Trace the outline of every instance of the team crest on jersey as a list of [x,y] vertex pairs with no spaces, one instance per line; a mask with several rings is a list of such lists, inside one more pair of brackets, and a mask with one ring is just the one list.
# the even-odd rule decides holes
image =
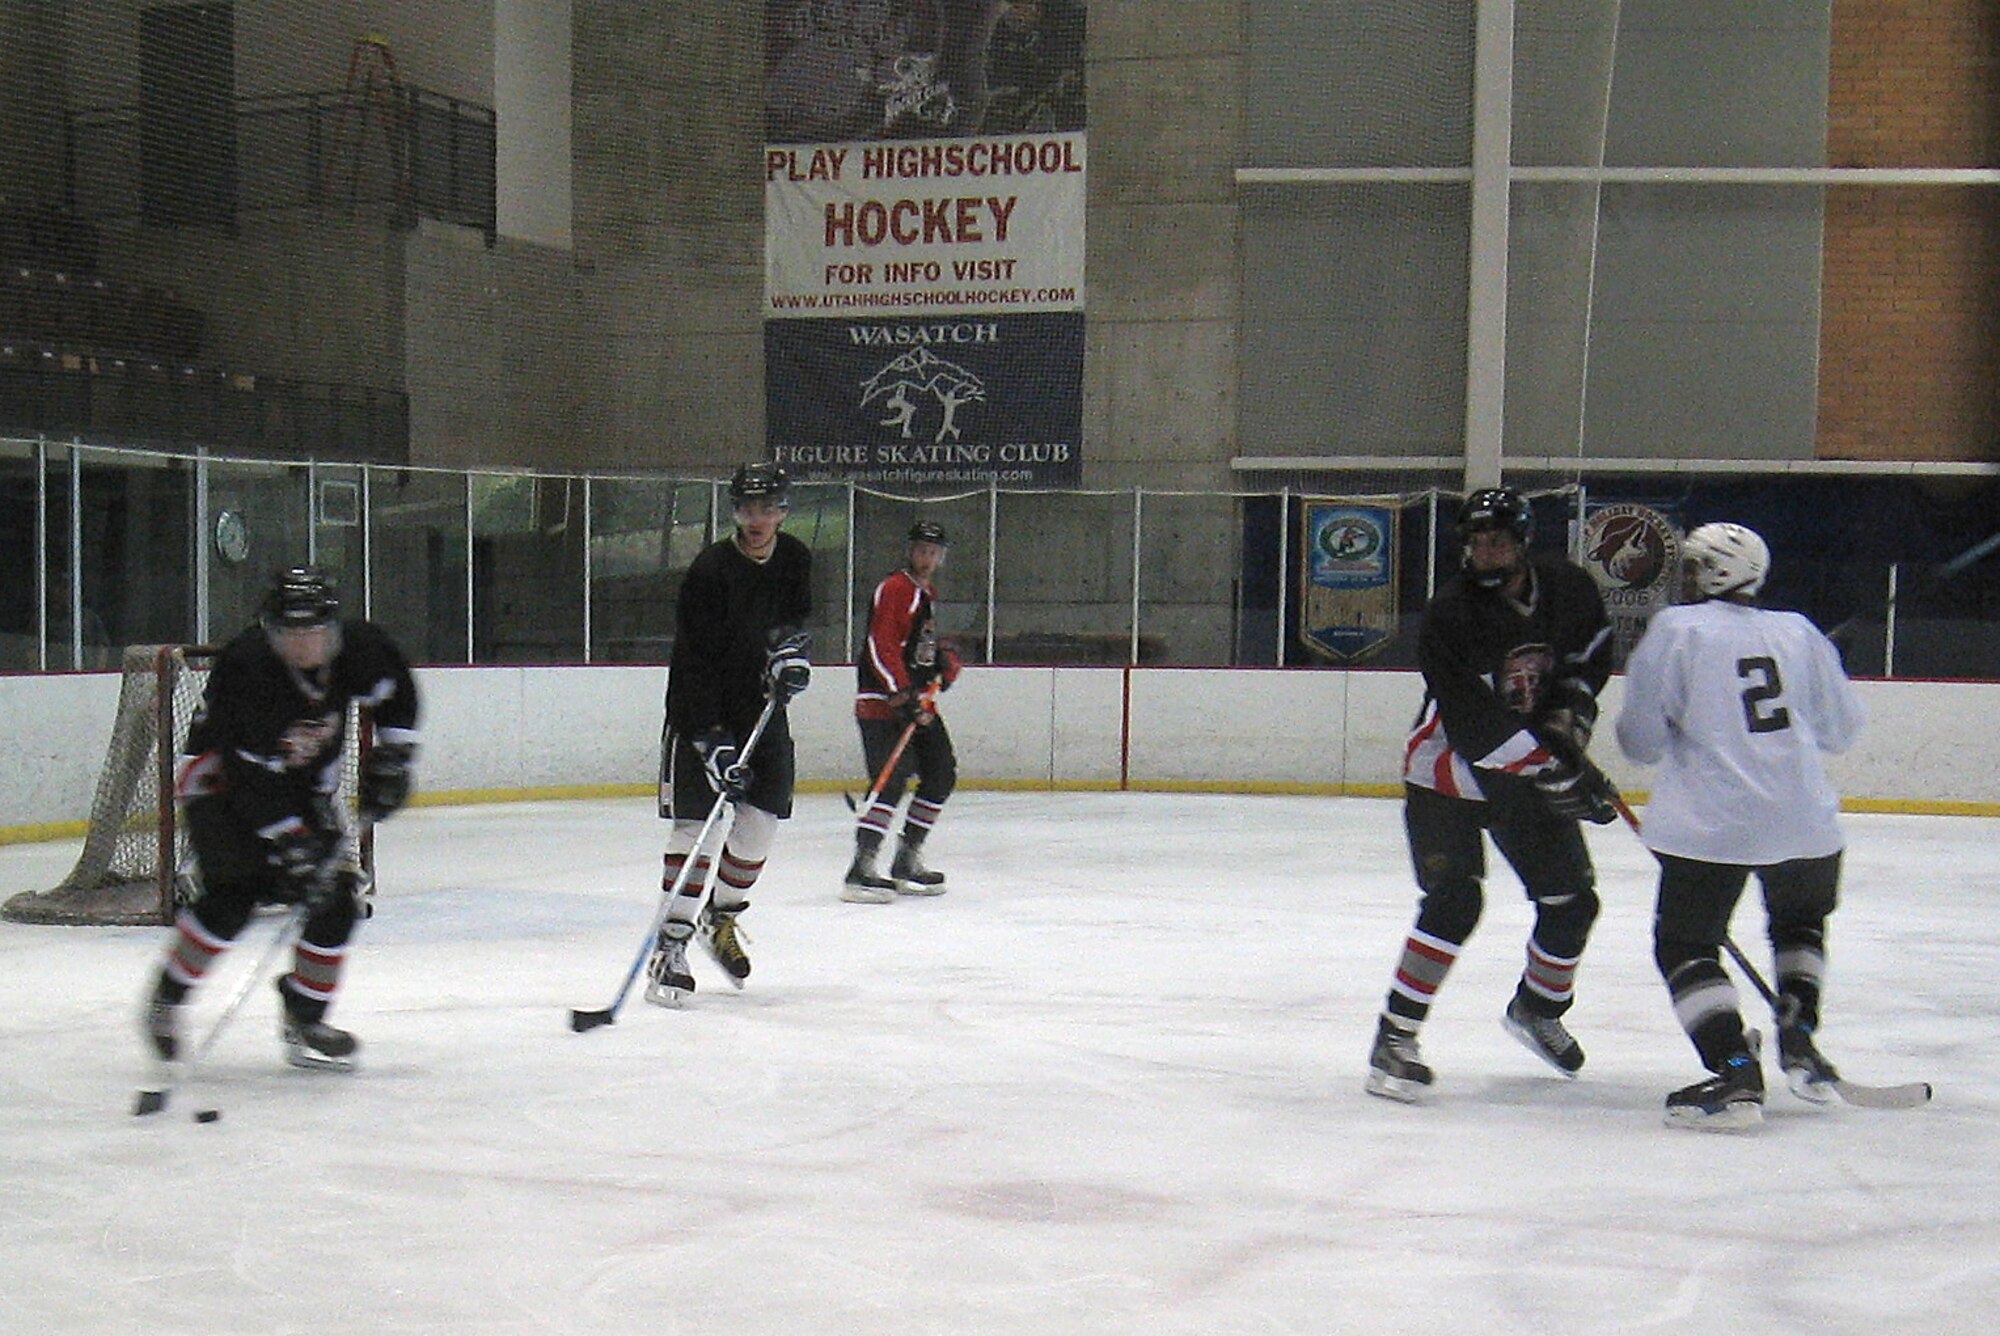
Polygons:
[[934,669],[938,662],[936,622],[934,618],[926,618],[909,645],[907,659],[907,667],[918,671]]
[[339,722],[338,716],[330,714],[319,718],[302,718],[294,722],[279,739],[278,754],[286,769],[299,769],[312,764],[320,757],[335,735]]
[[1511,709],[1530,717],[1538,714],[1554,672],[1556,661],[1554,650],[1550,645],[1537,643],[1517,647],[1508,653],[1500,669],[1497,692]]

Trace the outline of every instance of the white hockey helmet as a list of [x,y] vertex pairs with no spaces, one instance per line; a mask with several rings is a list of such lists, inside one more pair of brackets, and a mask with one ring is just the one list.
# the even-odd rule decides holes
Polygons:
[[1769,569],[1770,557],[1768,546],[1756,532],[1742,525],[1728,522],[1713,522],[1699,526],[1687,535],[1682,545],[1683,558],[1696,591],[1706,599],[1734,594],[1754,595],[1761,589]]

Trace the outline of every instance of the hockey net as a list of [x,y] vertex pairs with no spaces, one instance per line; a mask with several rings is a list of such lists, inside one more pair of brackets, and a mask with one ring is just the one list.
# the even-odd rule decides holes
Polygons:
[[[45,892],[23,892],[7,900],[0,914],[16,922],[77,925],[140,925],[170,922],[184,893],[181,874],[188,861],[187,835],[173,797],[176,764],[218,650],[208,646],[147,645],[126,647],[116,718],[98,781],[83,847],[74,868],[60,884]],[[352,822],[359,768],[369,740],[368,722],[359,708],[351,705],[340,792],[343,808]],[[370,864],[372,852],[365,839],[361,851],[364,867]]]

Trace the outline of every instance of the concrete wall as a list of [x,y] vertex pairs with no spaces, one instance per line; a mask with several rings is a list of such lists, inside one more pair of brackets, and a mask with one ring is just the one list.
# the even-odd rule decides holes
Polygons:
[[[972,668],[943,702],[966,786],[1170,789],[1394,794],[1398,789],[1404,732],[1422,693],[1415,673],[1208,669]],[[428,802],[649,791],[656,778],[663,671],[655,666],[421,669],[426,712],[419,783]],[[1830,767],[1851,805],[2000,815],[2000,776],[1989,763],[2000,742],[2000,684],[1863,683],[1871,724],[1858,748]],[[88,811],[120,682],[115,674],[0,677],[0,750],[10,761],[0,779],[0,840],[77,835]],[[792,708],[801,782],[808,787],[858,789],[863,785],[846,671],[822,664],[815,685]],[[1643,793],[1649,777],[1604,745],[1599,759],[1622,788]],[[1623,680],[1613,679],[1605,717],[1616,716]]]
[[1239,0],[1178,0],[1167,23],[1156,4],[1093,2],[1090,9],[1086,69],[1091,160],[1086,241],[1087,319],[1084,421],[1085,485],[1214,488],[1232,485],[1227,461],[1237,450],[1240,261],[1238,256],[1239,210],[1232,173],[1243,155],[1243,6]]
[[590,355],[578,342],[577,283],[567,251],[503,236],[489,248],[478,235],[457,227],[422,225],[403,240],[407,256],[401,291],[406,315],[407,358],[402,373],[410,397],[412,462],[441,467],[548,467],[550,460],[578,456],[577,465],[590,465],[589,452],[577,450],[575,436],[581,397],[577,367]]
[[61,197],[63,144],[58,134],[32,132],[31,128],[59,126],[67,94],[68,60],[62,37],[61,0],[11,0],[0,6],[0,124],[8,133],[6,151],[0,154],[0,208],[27,208],[42,205]]
[[[762,136],[761,5],[705,2],[690,6],[577,5],[573,37],[576,246],[587,335],[598,356],[586,367],[584,431],[570,456],[542,460],[549,467],[715,470],[763,449],[762,184],[754,168]],[[1088,230],[1084,485],[1226,488],[1236,444],[1237,209],[1232,174],[1238,160],[1242,93],[1240,0],[1182,0],[1166,23],[1155,5],[1098,0],[1090,9],[1087,57],[1091,159]]]
[[[493,102],[493,0],[427,0],[421,7],[392,0],[315,0],[307,11],[293,4],[235,4],[237,92],[242,96],[343,89],[356,40],[377,35],[386,40],[401,80],[446,95],[489,105]],[[155,6],[155,0],[88,0],[87,4],[71,3],[68,25],[72,65],[72,107],[124,106],[138,101],[139,13]]]

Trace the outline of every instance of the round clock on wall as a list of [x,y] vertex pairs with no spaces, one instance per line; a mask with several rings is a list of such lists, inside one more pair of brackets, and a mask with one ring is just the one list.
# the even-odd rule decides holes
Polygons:
[[250,541],[247,523],[240,512],[225,509],[218,514],[215,521],[213,538],[216,551],[228,563],[237,564],[246,560],[249,554]]

